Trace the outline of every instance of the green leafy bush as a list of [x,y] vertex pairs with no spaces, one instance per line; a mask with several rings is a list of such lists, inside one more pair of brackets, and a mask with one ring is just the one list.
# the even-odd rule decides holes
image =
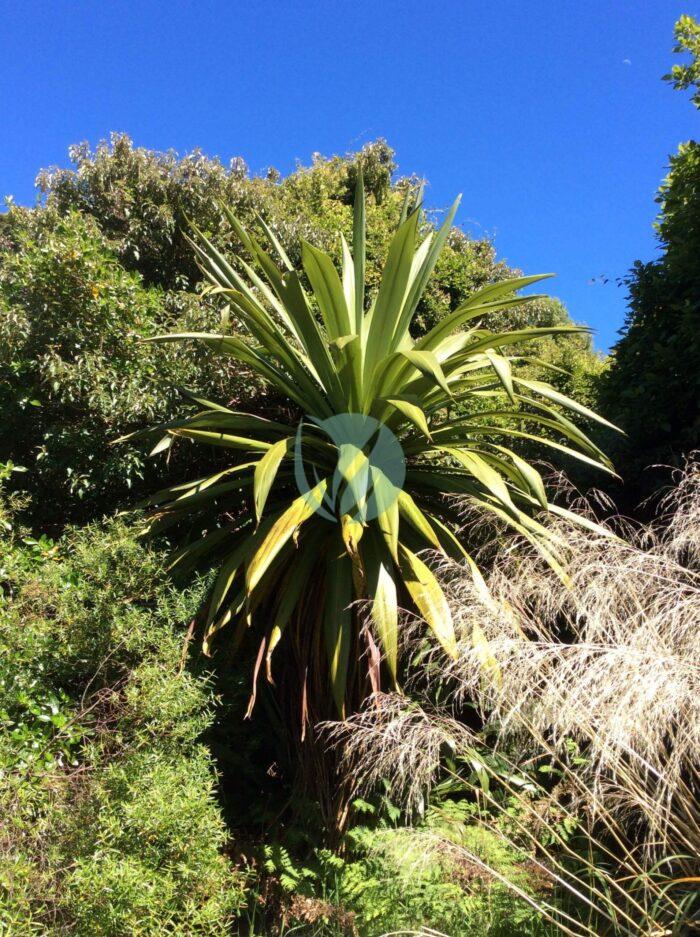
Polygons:
[[[136,499],[142,491],[217,469],[217,455],[181,441],[164,456],[148,461],[139,447],[109,446],[119,436],[182,412],[181,394],[163,375],[235,409],[271,413],[281,401],[246,369],[200,349],[138,344],[140,339],[166,331],[218,330],[220,314],[201,292],[200,274],[183,233],[191,219],[225,252],[250,258],[219,206],[229,204],[249,229],[259,234],[262,215],[297,266],[303,239],[341,260],[337,231],[350,235],[357,166],[361,163],[367,191],[367,285],[376,289],[406,193],[417,187],[418,179],[397,177],[393,151],[380,139],[348,157],[315,158],[283,179],[275,170],[252,178],[241,159],[226,166],[197,152],[184,157],[136,148],[126,135],[114,135],[108,143],[71,149],[72,167],[39,173],[42,201],[31,210],[11,204],[0,218],[0,457],[0,475],[15,491],[0,504],[0,778],[0,932],[22,935],[230,934],[240,927],[241,908],[260,905],[246,874],[232,860],[227,828],[257,834],[288,802],[290,772],[278,756],[259,704],[253,728],[238,722],[250,681],[231,672],[216,688],[230,694],[212,731],[213,685],[192,665],[183,668],[183,627],[206,594],[204,582],[179,592],[168,583],[158,552],[142,548],[118,522],[60,533],[66,524],[90,520]],[[344,858],[316,847],[308,864],[291,863],[284,907],[274,924],[254,918],[251,934],[289,925],[307,934],[354,932],[373,936],[391,928],[434,926],[453,934],[540,933],[525,907],[471,871],[465,876],[446,854],[414,867],[408,846],[393,830],[352,830]],[[417,310],[413,332],[422,335],[484,285],[513,276],[487,239],[474,240],[453,227]],[[551,380],[558,390],[589,404],[590,379],[603,367],[584,335],[567,344],[556,337],[538,340],[535,354],[547,364],[571,368],[572,375],[530,367],[526,376]],[[566,310],[554,300],[514,306],[492,323],[498,330],[570,323]],[[519,855],[494,855],[495,840],[477,844],[495,867],[521,872]],[[268,875],[285,876],[280,850],[267,847]],[[205,739],[228,769],[222,795]],[[440,226],[439,212],[429,213],[420,221]],[[17,522],[18,513],[34,526],[31,534]]]
[[209,752],[198,740],[211,721],[213,699],[206,677],[183,670],[181,623],[187,620],[202,597],[200,591],[178,592],[168,585],[158,555],[139,546],[118,523],[71,532],[58,543],[6,539],[0,548],[3,594],[0,604],[0,806],[4,819],[0,842],[0,931],[15,934],[139,935],[228,933],[244,896],[245,879],[226,855],[228,835],[215,800],[216,777]]
[[[510,881],[515,881],[525,894],[535,892],[539,881],[525,855],[504,846],[497,835],[471,822],[474,804],[447,800],[416,829],[397,829],[388,825],[356,826],[347,834],[343,856],[326,849],[315,849],[305,862],[295,861],[288,849],[279,844],[265,846],[263,868],[269,879],[263,893],[272,915],[267,920],[258,906],[252,908],[250,927],[256,933],[300,932],[315,937],[340,937],[345,934],[366,937],[382,934],[431,932],[460,937],[510,937],[551,933],[527,902],[518,898],[483,867],[450,850],[451,841],[463,853],[469,853]],[[364,812],[374,812],[370,804],[358,801]],[[446,826],[442,816],[451,810],[451,823]],[[455,814],[460,816],[460,824],[454,822]]]
[[[22,483],[34,496],[29,516],[36,525],[82,522],[98,516],[151,488],[156,480],[179,479],[184,464],[190,469],[202,455],[182,446],[165,459],[147,461],[138,448],[111,450],[108,444],[136,427],[168,418],[178,409],[178,393],[164,375],[217,401],[270,412],[279,404],[244,368],[224,368],[204,351],[193,355],[174,349],[137,348],[138,338],[165,331],[217,329],[220,317],[199,292],[201,276],[183,233],[191,220],[211,236],[223,253],[240,254],[242,244],[219,207],[228,204],[247,227],[257,231],[259,214],[270,224],[294,263],[299,263],[301,240],[313,241],[340,261],[339,230],[349,237],[352,225],[352,201],[358,161],[362,165],[368,193],[367,285],[376,288],[406,192],[417,183],[414,178],[394,178],[394,152],[380,139],[348,157],[314,157],[311,167],[299,167],[283,180],[274,169],[264,177],[251,177],[242,159],[227,166],[196,151],[184,157],[134,147],[128,136],[116,134],[93,151],[85,144],[70,149],[73,168],[42,171],[36,181],[45,199],[32,210],[13,206],[0,219],[0,405],[4,416],[0,432],[0,456],[28,467]],[[416,312],[415,331],[425,332],[477,289],[515,273],[496,259],[493,245],[486,239],[476,240],[453,228]],[[570,319],[559,303],[550,309],[515,307],[498,329]],[[564,352],[560,341],[542,341],[539,356],[558,362]],[[595,367],[595,358],[585,340],[579,350],[580,360]],[[428,213],[429,220],[439,222],[438,213]]]
[[[25,479],[42,506],[37,523],[65,523],[69,511],[75,519],[106,510],[125,498],[146,472],[145,454],[134,448],[117,452],[109,446],[120,434],[142,424],[144,417],[165,418],[180,404],[178,391],[160,376],[169,368],[175,368],[182,384],[192,383],[226,400],[236,394],[254,396],[259,386],[241,371],[212,364],[209,354],[187,356],[139,347],[139,339],[165,327],[210,328],[219,317],[194,295],[144,287],[140,277],[120,266],[95,221],[72,210],[63,217],[53,210],[31,211],[14,208],[4,219],[2,239],[6,250],[0,252],[0,396],[3,417],[0,446],[31,470]],[[162,475],[162,466],[151,468],[151,474]]]
[[[627,279],[629,308],[622,336],[611,354],[611,366],[600,385],[601,406],[628,433],[627,441],[613,441],[618,452],[623,475],[632,491],[632,503],[650,494],[659,483],[659,477],[644,471],[655,463],[682,465],[683,457],[700,446],[700,300],[700,141],[691,140],[681,144],[676,154],[670,157],[670,170],[657,195],[660,212],[655,226],[661,251],[660,257],[646,263],[636,262]],[[676,24],[677,51],[690,54],[690,63],[675,66],[667,77],[676,89],[693,89],[692,103],[700,109],[700,23],[685,15]]]

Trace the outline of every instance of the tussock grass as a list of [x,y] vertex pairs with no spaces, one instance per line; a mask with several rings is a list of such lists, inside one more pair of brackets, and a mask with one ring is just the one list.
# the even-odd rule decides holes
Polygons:
[[[551,516],[547,522],[564,551],[566,587],[536,553],[522,548],[493,551],[488,598],[464,567],[443,560],[441,571],[460,637],[460,655],[453,663],[433,649],[413,686],[415,703],[398,694],[377,695],[359,716],[330,728],[331,737],[342,747],[345,767],[361,790],[389,778],[392,794],[415,814],[444,770],[445,754],[468,761],[481,758],[481,781],[459,778],[483,808],[478,817],[519,849],[528,846],[535,864],[554,884],[553,898],[521,894],[565,933],[684,934],[697,904],[700,869],[700,719],[700,461],[693,457],[658,503],[657,521],[640,527],[618,519],[597,528],[591,505],[575,504],[589,511],[591,530]],[[477,706],[484,728],[477,733],[453,715],[467,701]],[[440,705],[435,705],[435,681],[441,686]],[[481,756],[486,742],[496,760]],[[546,766],[545,780],[531,768]]]

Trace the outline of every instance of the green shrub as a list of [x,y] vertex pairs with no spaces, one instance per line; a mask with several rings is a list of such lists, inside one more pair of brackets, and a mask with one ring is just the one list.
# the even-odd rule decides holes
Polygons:
[[[279,404],[243,368],[224,368],[204,351],[186,355],[177,348],[138,347],[138,338],[158,332],[217,329],[219,316],[198,292],[201,276],[183,233],[191,219],[227,254],[241,253],[240,241],[218,207],[225,203],[253,230],[260,214],[271,224],[294,263],[299,262],[301,239],[310,240],[340,259],[339,230],[349,237],[357,159],[362,163],[368,194],[367,284],[376,287],[407,188],[417,181],[411,178],[391,179],[396,168],[393,151],[380,139],[348,157],[324,158],[316,154],[310,167],[299,167],[284,180],[273,170],[264,177],[251,177],[241,159],[227,167],[197,151],[184,157],[134,147],[128,136],[116,134],[93,151],[85,144],[70,149],[74,167],[43,171],[37,180],[45,201],[31,210],[14,206],[0,218],[0,457],[28,467],[21,483],[34,495],[28,516],[36,526],[83,522],[109,512],[164,479],[179,480],[185,465],[198,472],[192,447],[178,447],[167,459],[147,460],[138,447],[109,448],[114,439],[138,427],[170,417],[181,405],[176,390],[163,375],[216,401],[269,411]],[[512,275],[487,239],[472,239],[454,227],[418,307],[414,327],[424,332],[483,285]],[[569,318],[561,305],[553,302],[550,309],[516,307],[498,329]],[[563,352],[561,342],[543,342],[537,353],[556,364]],[[577,353],[583,362],[596,362],[585,341]],[[440,221],[436,213],[428,213],[427,222]]]
[[229,933],[245,892],[245,878],[227,857],[228,835],[215,799],[216,777],[211,756],[198,739],[211,722],[213,698],[207,678],[182,668],[183,635],[180,628],[201,600],[201,589],[178,593],[167,583],[158,554],[141,547],[119,523],[68,533],[59,543],[5,540],[0,548],[0,568],[4,590],[0,605],[0,806],[5,820],[0,838],[0,931],[15,934],[140,935]]
[[[126,498],[147,472],[145,454],[136,448],[109,446],[118,436],[144,424],[144,419],[164,419],[182,405],[178,391],[160,376],[173,367],[179,382],[228,400],[236,394],[254,397],[259,385],[240,370],[214,363],[208,353],[189,356],[139,345],[139,338],[176,327],[198,330],[212,328],[219,317],[194,295],[144,287],[141,277],[122,268],[93,219],[74,211],[62,216],[53,211],[30,211],[14,208],[4,219],[3,233],[7,249],[0,252],[0,403],[3,413],[0,446],[31,471],[24,478],[35,496],[37,524],[62,523],[108,510]],[[165,464],[149,462],[150,480],[168,472]]]

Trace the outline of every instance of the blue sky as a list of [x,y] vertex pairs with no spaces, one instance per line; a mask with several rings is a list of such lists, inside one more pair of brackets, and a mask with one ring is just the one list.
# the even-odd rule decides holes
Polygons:
[[222,2],[33,2],[1,1],[0,92],[3,131],[0,152],[0,192],[32,204],[37,169],[67,162],[67,146],[86,139],[94,144],[113,130],[127,131],[139,145],[185,152],[197,146],[226,160],[241,154],[254,172],[273,165],[285,173],[317,152],[342,154],[382,135],[396,150],[400,171],[428,178],[427,203],[440,209],[463,191],[459,221],[470,234],[492,236],[500,256],[526,272],[557,271],[551,290],[566,302],[573,317],[596,328],[596,346],[607,349],[624,319],[625,291],[615,284],[636,258],[651,259],[657,250],[653,235],[654,195],[676,144],[697,134],[697,113],[686,97],[659,80],[672,63],[673,23],[683,11],[697,15],[698,7],[672,0],[562,0],[558,2],[381,0],[228,3]]

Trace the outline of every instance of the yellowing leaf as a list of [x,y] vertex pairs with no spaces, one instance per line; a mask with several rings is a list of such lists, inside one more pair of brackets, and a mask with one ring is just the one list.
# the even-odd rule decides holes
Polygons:
[[432,546],[440,552],[444,553],[442,546],[429,520],[420,509],[412,497],[405,491],[401,491],[398,496],[397,504],[401,515],[410,523],[412,527],[424,537],[428,542]]
[[385,564],[380,562],[378,567],[374,595],[371,610],[371,615],[377,631],[392,679],[396,682],[397,666],[398,634],[398,609],[396,584],[393,576]]
[[294,446],[294,438],[290,437],[278,441],[266,452],[257,464],[254,475],[254,498],[256,518],[259,522],[262,515],[267,498],[276,476],[281,462]]
[[502,506],[516,514],[520,513],[514,505],[502,476],[485,461],[481,456],[474,452],[466,449],[453,447],[443,447],[445,451],[458,460],[477,480],[483,484],[492,495],[498,499]]
[[472,630],[472,644],[474,648],[481,666],[485,673],[497,687],[500,687],[502,680],[502,676],[499,664],[483,631],[480,625],[475,620]]
[[186,437],[195,441],[221,447],[266,452],[271,447],[269,442],[218,432],[214,432],[186,429],[169,430],[172,435]]
[[398,563],[399,514],[399,508],[397,500],[393,500],[378,517],[377,522],[389,551],[395,563]]
[[400,550],[402,575],[410,595],[418,610],[430,627],[443,648],[450,657],[457,658],[457,647],[451,613],[443,592],[433,574],[424,562],[402,544]]
[[358,545],[363,534],[364,530],[363,526],[359,521],[355,520],[348,514],[344,514],[341,519],[341,529],[343,540],[348,554],[351,558],[357,555]]
[[315,513],[321,503],[327,487],[327,480],[323,479],[309,492],[297,498],[283,514],[276,521],[252,559],[248,567],[246,579],[246,584],[249,594],[256,587],[275,558],[289,540],[293,537],[304,522]]

